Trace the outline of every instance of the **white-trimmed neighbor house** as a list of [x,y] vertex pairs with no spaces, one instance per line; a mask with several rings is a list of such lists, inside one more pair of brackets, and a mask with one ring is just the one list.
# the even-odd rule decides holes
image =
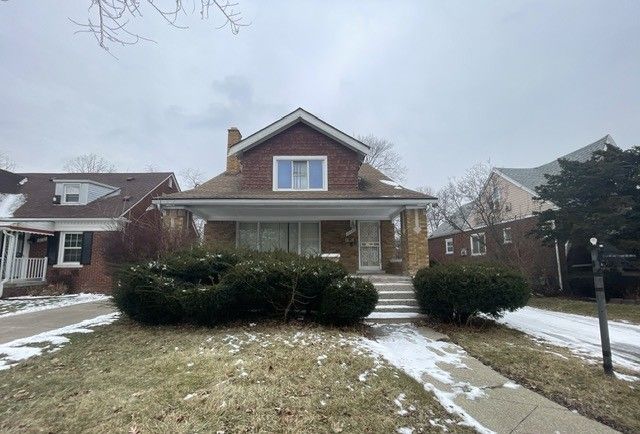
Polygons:
[[104,253],[105,242],[109,233],[119,230],[128,222],[163,218],[152,204],[153,197],[180,191],[173,173],[16,173],[0,170],[0,245],[2,249],[0,257],[0,296],[20,294],[29,287],[51,283],[64,283],[70,291],[108,292],[111,288],[111,282]]
[[[169,194],[153,201],[175,219],[192,213],[206,220],[205,241],[213,246],[240,247],[267,251],[281,250],[310,255],[325,255],[339,260],[352,272],[381,272],[413,274],[428,263],[426,208],[435,198],[399,185],[371,166],[363,162],[370,150],[368,146],[308,112],[300,108],[243,139],[237,127],[228,129],[227,144],[221,144],[219,152],[227,157],[226,171],[192,190]],[[399,217],[401,224],[402,255],[396,255],[393,220]]]

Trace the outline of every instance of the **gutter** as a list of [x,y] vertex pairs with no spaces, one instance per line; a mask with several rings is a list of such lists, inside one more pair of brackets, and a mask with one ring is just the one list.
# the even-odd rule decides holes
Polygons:
[[428,199],[424,198],[414,199],[401,198],[395,199],[209,199],[187,198],[165,199],[158,198],[153,200],[155,205],[170,206],[203,205],[254,205],[265,206],[272,205],[276,206],[281,205],[326,205],[330,206],[351,205],[362,205],[366,206],[387,205],[404,205],[421,207],[426,206],[430,203],[436,203],[437,199]]

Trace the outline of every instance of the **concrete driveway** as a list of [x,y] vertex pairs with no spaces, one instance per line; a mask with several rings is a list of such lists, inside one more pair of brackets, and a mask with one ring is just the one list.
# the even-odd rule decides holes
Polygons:
[[35,312],[0,318],[0,345],[11,341],[36,335],[44,332],[78,323],[88,319],[115,312],[115,308],[110,300],[103,300],[101,301],[78,304]]

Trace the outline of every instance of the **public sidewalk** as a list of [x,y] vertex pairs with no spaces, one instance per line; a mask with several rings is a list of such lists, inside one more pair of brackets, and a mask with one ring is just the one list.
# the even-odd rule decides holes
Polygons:
[[411,325],[386,325],[376,325],[377,335],[373,341],[368,339],[363,343],[367,348],[424,385],[425,389],[433,393],[445,408],[458,415],[468,424],[475,427],[478,432],[485,433],[616,433],[616,431],[596,421],[589,419],[513,382],[469,355],[460,347],[448,341],[447,337],[428,328]]

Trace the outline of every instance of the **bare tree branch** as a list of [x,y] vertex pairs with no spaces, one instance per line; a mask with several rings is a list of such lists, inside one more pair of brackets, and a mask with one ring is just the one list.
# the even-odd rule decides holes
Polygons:
[[115,165],[110,162],[103,157],[99,155],[91,153],[92,154],[84,154],[66,161],[63,167],[65,171],[73,173],[112,173],[116,171]]
[[[89,3],[87,21],[68,19],[77,26],[76,34],[88,34],[94,37],[99,46],[111,54],[110,49],[112,45],[126,46],[136,44],[141,41],[156,42],[128,29],[132,20],[143,18],[143,9],[146,7],[161,17],[167,24],[178,29],[185,29],[189,27],[178,22],[179,15],[188,15],[183,0],[87,0]],[[196,11],[197,2],[201,19],[209,19],[211,8],[215,9],[222,17],[223,23],[216,28],[220,29],[229,27],[233,35],[238,34],[241,28],[251,24],[244,22],[241,12],[236,10],[238,3],[227,0],[193,0],[192,12]]]
[[369,164],[382,172],[387,176],[396,181],[405,181],[406,167],[402,164],[402,160],[399,154],[394,150],[395,144],[385,139],[376,137],[372,135],[366,136],[359,136],[358,140],[368,145],[371,149],[370,153],[365,158],[364,162]]
[[181,180],[181,184],[187,189],[191,189],[196,187],[202,184],[204,176],[202,172],[198,169],[194,168],[187,168],[182,170],[179,174]]

